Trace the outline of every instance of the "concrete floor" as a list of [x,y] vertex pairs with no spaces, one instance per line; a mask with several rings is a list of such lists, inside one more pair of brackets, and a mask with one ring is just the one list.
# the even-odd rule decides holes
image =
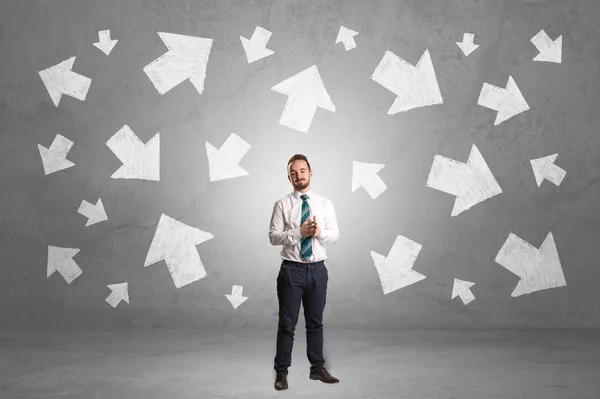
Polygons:
[[0,331],[0,397],[8,399],[33,398],[123,399],[148,398],[198,399],[229,398],[397,398],[492,399],[497,398],[600,399],[600,330],[465,331],[461,330],[338,331],[325,329],[325,364],[331,374],[340,379],[340,384],[330,385],[309,379],[304,329],[298,329],[288,378],[289,390],[278,392],[273,389],[275,375],[272,367],[275,348],[276,331],[223,331],[159,330],[30,332],[7,330]]

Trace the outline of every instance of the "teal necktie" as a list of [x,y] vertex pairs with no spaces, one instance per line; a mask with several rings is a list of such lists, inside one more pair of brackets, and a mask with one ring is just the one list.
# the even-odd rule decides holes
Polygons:
[[[301,255],[303,258],[308,260],[312,254],[312,236],[307,236],[302,238],[301,245]],[[305,193],[301,197],[303,201],[302,208],[301,225],[303,225],[305,221],[309,218],[310,214],[310,209],[309,205],[307,201],[308,197]]]

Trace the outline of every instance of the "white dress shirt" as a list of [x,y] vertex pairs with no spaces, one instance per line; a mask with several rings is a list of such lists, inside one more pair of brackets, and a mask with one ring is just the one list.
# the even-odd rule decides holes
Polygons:
[[305,193],[308,197],[307,201],[310,208],[309,218],[316,216],[321,232],[319,237],[312,236],[312,256],[307,260],[300,255],[300,249],[302,238],[300,233],[302,206],[303,201],[301,197],[302,193],[298,191],[289,194],[275,202],[270,222],[269,235],[270,242],[273,246],[282,245],[281,255],[282,259],[303,263],[316,262],[327,259],[325,244],[333,244],[339,239],[339,231],[334,207],[330,199],[314,193],[312,189]]

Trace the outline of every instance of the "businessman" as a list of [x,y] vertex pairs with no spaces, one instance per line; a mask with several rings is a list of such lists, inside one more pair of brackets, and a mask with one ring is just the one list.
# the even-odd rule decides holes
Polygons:
[[326,299],[328,272],[324,262],[326,255],[325,244],[334,244],[338,239],[340,234],[332,201],[311,191],[310,183],[313,173],[306,157],[297,153],[288,160],[287,177],[294,188],[293,192],[275,202],[270,223],[269,238],[272,245],[281,245],[282,263],[276,280],[279,306],[279,317],[274,368],[276,372],[275,390],[283,390],[288,388],[287,376],[291,361],[295,328],[298,320],[301,301],[304,309],[308,360],[311,364],[309,378],[327,383],[339,383],[338,379],[330,375],[324,366],[325,360],[323,356],[323,315]]

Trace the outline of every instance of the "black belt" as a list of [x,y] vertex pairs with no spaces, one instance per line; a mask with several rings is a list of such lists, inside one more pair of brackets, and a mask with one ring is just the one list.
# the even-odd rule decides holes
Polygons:
[[314,265],[322,263],[324,263],[324,260],[322,260],[315,262],[300,262],[292,261],[287,259],[283,259],[281,263],[285,263],[297,265]]

